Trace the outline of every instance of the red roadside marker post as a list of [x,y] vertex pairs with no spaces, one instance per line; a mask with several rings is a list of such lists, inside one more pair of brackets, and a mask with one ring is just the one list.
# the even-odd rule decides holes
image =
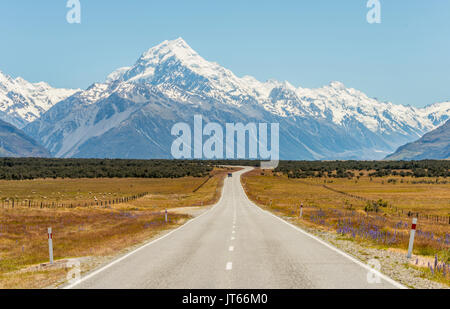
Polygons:
[[413,218],[412,223],[411,229],[410,236],[409,244],[407,257],[408,259],[411,258],[413,249],[414,240],[416,229],[417,222],[417,218]]

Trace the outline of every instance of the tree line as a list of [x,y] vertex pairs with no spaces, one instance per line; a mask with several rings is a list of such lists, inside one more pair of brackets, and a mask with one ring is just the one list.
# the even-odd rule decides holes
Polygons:
[[198,177],[205,177],[212,171],[213,167],[210,163],[203,161],[173,160],[134,160],[112,159],[58,159],[36,158],[0,158],[0,179],[7,180],[22,180],[44,178],[177,178],[189,176]]
[[280,161],[279,165],[274,172],[281,172],[292,178],[323,177],[344,178],[350,178],[363,175],[362,171],[370,171],[369,176],[374,177],[393,176],[432,177],[450,177],[450,160],[433,160],[411,161],[355,161]]
[[[20,180],[44,178],[177,178],[189,176],[198,177],[204,177],[210,174],[214,166],[226,165],[259,167],[260,161],[255,160],[164,160],[160,159],[148,160],[118,159],[75,159],[21,158],[0,158],[0,179],[7,180]],[[283,173],[292,178],[318,177],[349,178],[361,176],[363,171],[370,171],[369,176],[373,177],[394,176],[435,177],[450,177],[450,160],[397,161],[352,161],[280,161],[275,171]]]

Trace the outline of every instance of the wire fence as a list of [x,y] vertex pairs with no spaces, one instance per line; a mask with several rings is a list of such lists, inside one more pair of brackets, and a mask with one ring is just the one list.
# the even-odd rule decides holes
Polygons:
[[141,198],[149,194],[148,192],[141,193],[129,196],[105,200],[99,200],[78,202],[74,202],[48,201],[25,199],[10,198],[6,198],[1,200],[1,205],[2,209],[27,208],[35,208],[42,209],[46,208],[51,209],[61,208],[94,207],[109,207],[113,205],[125,203],[133,201]]

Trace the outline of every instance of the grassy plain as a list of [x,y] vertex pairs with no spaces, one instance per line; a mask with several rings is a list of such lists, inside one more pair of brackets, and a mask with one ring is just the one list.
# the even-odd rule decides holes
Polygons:
[[[169,179],[139,179],[135,178],[107,179],[44,179],[21,181],[0,181],[0,198],[5,199],[9,198],[54,201],[62,203],[89,202],[95,199],[107,201],[113,198],[126,197],[148,191],[148,195],[130,202],[111,205],[106,207],[48,208],[30,208],[22,206],[0,208],[0,288],[37,288],[47,286],[64,277],[67,269],[51,269],[42,271],[24,272],[24,268],[43,263],[48,261],[47,227],[53,227],[54,255],[56,260],[83,257],[105,257],[112,256],[129,247],[140,243],[162,231],[178,226],[188,220],[189,216],[178,211],[171,213],[169,209],[194,206],[205,206],[213,204],[219,199],[224,177],[227,173],[227,169],[215,169],[209,177],[199,178],[190,177]],[[165,208],[169,210],[169,222],[165,223],[164,212]]]
[[[296,224],[310,226],[332,232],[344,233],[353,240],[366,243],[381,248],[394,248],[402,250],[407,249],[412,218],[407,216],[408,212],[419,212],[421,219],[423,215],[440,216],[441,221],[420,219],[417,226],[418,231],[415,242],[414,253],[418,255],[434,257],[437,253],[439,261],[449,264],[450,260],[450,225],[448,219],[450,212],[450,183],[444,181],[439,184],[435,178],[385,177],[378,178],[365,176],[350,178],[312,178],[296,179],[281,175],[259,170],[254,170],[242,176],[242,181],[244,188],[251,199],[263,207],[280,215],[290,217]],[[387,207],[380,207],[379,212],[366,211],[367,199],[375,201],[381,200],[386,203]],[[303,219],[299,218],[299,203],[303,203]]]
[[[351,179],[345,178],[316,178],[296,179],[271,173],[266,171],[263,176],[260,170],[255,170],[243,176],[243,183],[250,195],[259,201],[267,204],[273,201],[273,206],[298,206],[301,201],[307,206],[323,208],[345,208],[364,209],[367,203],[364,199],[354,198],[326,188],[326,187],[374,201],[381,199],[387,202],[390,207],[382,210],[387,214],[393,212],[392,207],[402,210],[405,214],[409,211],[441,216],[450,216],[450,184],[420,183],[424,180],[434,182],[436,179],[418,179],[410,177],[394,177],[372,178],[365,176]],[[395,183],[387,181],[395,178]]]

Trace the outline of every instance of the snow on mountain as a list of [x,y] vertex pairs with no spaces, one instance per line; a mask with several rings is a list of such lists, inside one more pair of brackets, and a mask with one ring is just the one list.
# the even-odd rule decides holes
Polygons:
[[0,118],[20,128],[38,118],[41,114],[49,109],[58,102],[65,99],[79,90],[67,89],[61,89],[53,88],[45,82],[31,83],[20,77],[14,79],[0,71]]
[[251,77],[239,78],[234,75],[231,71],[222,67],[218,64],[213,62],[209,62],[204,59],[189,46],[182,38],[171,41],[165,41],[157,46],[150,49],[142,55],[132,67],[119,69],[110,75],[108,81],[112,81],[111,77],[116,76],[115,80],[138,83],[143,82],[155,85],[159,85],[161,89],[172,89],[173,99],[178,99],[175,94],[179,94],[182,98],[184,92],[188,91],[195,94],[206,95],[219,101],[238,105],[246,100],[255,97],[267,96],[270,91],[270,84],[266,85]]
[[436,103],[427,106],[422,109],[417,110],[418,114],[422,117],[426,117],[428,119],[429,123],[437,127],[442,124],[445,123],[446,120],[450,118],[450,101],[446,101],[448,102]]
[[182,38],[171,41],[165,41],[157,46],[150,49],[141,56],[134,66],[119,69],[108,77],[109,82],[116,80],[131,82],[144,82],[157,85],[174,99],[182,100],[186,91],[209,97],[224,103],[240,105],[251,102],[257,102],[263,105],[265,109],[279,116],[308,116],[319,117],[329,120],[338,125],[344,125],[348,119],[354,119],[364,125],[373,132],[387,134],[392,131],[404,134],[413,134],[420,136],[443,123],[450,113],[449,103],[435,104],[422,109],[390,103],[380,102],[355,89],[345,87],[341,82],[333,81],[328,85],[318,89],[296,88],[287,82],[270,81],[261,82],[250,76],[239,78],[230,71],[215,63],[206,61],[189,46]]
[[103,84],[95,84],[55,105],[39,119],[26,127],[26,131],[41,142],[56,156],[99,157],[170,157],[171,125],[178,121],[189,121],[197,113],[203,114],[206,121],[225,122],[280,122],[280,156],[285,159],[381,159],[401,145],[417,139],[446,121],[450,114],[450,102],[438,103],[422,108],[399,105],[370,98],[362,92],[335,81],[323,87],[314,89],[295,87],[288,82],[272,80],[261,82],[250,76],[238,77],[229,70],[216,63],[205,60],[182,39],[171,40],[145,51],[133,66],[121,68],[111,73]]

